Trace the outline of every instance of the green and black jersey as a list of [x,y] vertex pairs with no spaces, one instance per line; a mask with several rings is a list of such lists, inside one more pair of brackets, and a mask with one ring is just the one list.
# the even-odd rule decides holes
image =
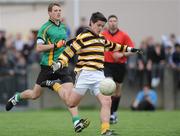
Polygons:
[[[61,23],[58,25],[57,25],[53,22],[50,20],[48,21],[40,28],[38,32],[37,39],[42,39],[44,42],[44,44],[53,44],[59,41],[60,40],[64,40],[62,39],[66,40],[67,36],[66,27],[63,23]],[[41,61],[40,64],[43,65],[49,66],[52,65],[52,62],[57,60],[59,55],[64,51],[65,47],[64,46],[60,48],[55,48],[48,51],[43,52],[42,55]]]
[[66,65],[68,62],[70,58],[74,56],[74,54],[78,54],[78,61],[76,65],[75,70],[77,72],[83,69],[88,70],[100,70],[104,68],[104,52],[105,50],[114,51],[119,51],[123,52],[127,51],[127,46],[114,43],[107,40],[102,36],[101,35],[97,35],[90,30],[88,29],[78,35],[74,41],[71,46],[66,47],[66,48],[63,53],[59,56],[59,60],[61,61],[63,65]]

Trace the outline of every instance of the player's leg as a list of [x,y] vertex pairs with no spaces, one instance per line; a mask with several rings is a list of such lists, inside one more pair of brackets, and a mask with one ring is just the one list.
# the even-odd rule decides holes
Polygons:
[[[36,81],[36,83],[33,89],[28,89],[20,93],[15,94],[12,98],[9,99],[6,105],[6,110],[8,111],[12,109],[13,107],[14,106],[21,100],[31,99],[34,100],[40,97],[40,96],[42,92],[42,90],[41,83],[47,81],[49,79],[53,78],[53,73],[50,67],[48,66],[41,66],[41,70]],[[57,84],[58,85],[54,87],[57,89],[60,88],[61,85]]]
[[34,100],[40,97],[40,96],[42,92],[42,87],[40,86],[41,82],[47,80],[48,74],[48,69],[46,68],[42,68],[41,66],[41,71],[38,76],[36,83],[33,89],[29,89],[25,90],[24,91],[20,93],[16,93],[14,96],[9,99],[6,105],[6,110],[8,111],[12,109],[14,105],[15,106],[20,100],[25,100],[30,99]]
[[118,119],[117,118],[117,113],[121,97],[122,93],[122,89],[123,81],[125,77],[126,71],[126,65],[124,64],[114,64],[114,67],[112,72],[113,78],[116,83],[116,88],[115,92],[111,98],[112,99],[111,112],[110,123],[113,124],[117,123]]
[[[89,86],[89,81],[88,83],[89,76],[88,78],[87,73],[86,71],[82,71],[77,75],[76,76],[76,82],[75,87],[71,92],[70,96],[68,100],[68,106],[72,108],[72,107],[77,106],[78,106],[78,105],[85,94]],[[81,132],[83,129],[88,127],[90,123],[90,121],[86,119],[81,119],[79,123],[79,121],[76,121],[78,117],[75,117],[74,115],[73,120],[74,128],[76,132]]]
[[72,92],[73,87],[73,83],[72,82],[70,83],[64,83],[61,85],[61,89],[58,92],[59,95],[61,99],[63,99],[64,102],[68,105],[68,109],[71,115],[73,124],[75,131],[75,132],[79,133],[80,132],[89,125],[89,121],[86,119],[81,119],[81,117],[79,115],[78,111],[78,107],[77,107],[82,97],[82,96],[77,93],[73,91]]
[[97,95],[97,97],[101,105],[100,118],[101,116],[101,135],[106,136],[113,136],[118,134],[114,132],[115,131],[110,130],[110,123],[109,125],[110,115],[111,101],[111,97],[109,96],[105,96],[100,93]]
[[34,100],[38,98],[39,98],[40,94],[41,96],[42,91],[42,87],[39,85],[35,84],[34,88],[32,89],[34,90],[28,89],[20,93],[16,93],[14,96],[9,99],[6,105],[6,110],[8,111],[12,109],[19,101],[24,100],[30,99]]
[[60,84],[59,80],[57,83],[57,80],[48,80],[44,82],[41,83],[43,84],[40,84],[44,86],[52,89],[56,92],[57,92],[59,96],[65,103],[69,108],[68,108],[71,114],[73,123],[74,124],[75,132],[80,132],[85,128],[86,128],[87,120],[85,119],[81,119],[78,113],[77,104],[75,104],[80,102],[80,101],[79,97],[73,96],[71,98],[71,95],[73,87],[73,81],[70,75],[68,68],[65,68],[61,70],[57,72],[56,72],[54,76],[55,76],[54,79],[60,78],[61,82]]
[[85,119],[81,119],[78,113],[78,109],[77,106],[79,103],[81,99],[81,95],[79,95],[75,93],[73,92],[75,91],[72,91],[74,87],[73,84],[73,80],[71,76],[70,72],[68,68],[64,68],[63,70],[58,73],[62,83],[61,87],[58,91],[58,93],[61,99],[63,99],[63,100],[66,104],[67,105],[68,105],[69,112],[71,113],[72,120],[75,131],[76,132],[78,133],[82,131],[86,126],[86,121]]
[[122,84],[120,84],[116,82],[116,89],[112,97],[110,98],[112,99],[111,110],[110,123],[113,124],[117,123],[117,113],[120,101],[121,97],[122,89]]
[[[107,63],[107,61],[104,65],[104,73],[105,77],[109,77],[113,79],[114,80],[113,76],[113,72],[116,68],[114,63]],[[116,120],[114,115],[113,114],[115,110],[114,111],[115,108],[114,103],[118,102],[116,101],[117,102],[114,101],[115,99],[114,100],[115,96],[110,97],[112,98],[111,107],[111,113],[110,111],[111,114],[110,119],[110,123],[114,122]],[[118,84],[116,84],[116,88],[115,93],[120,92],[118,91],[117,90],[118,87],[119,89]]]
[[[70,95],[67,103],[70,110],[74,108],[78,108],[77,107],[81,100],[85,92],[86,92],[85,89],[76,89],[78,90],[72,89],[74,90],[70,93],[72,94]],[[75,131],[76,132],[78,133],[82,131],[83,129],[88,127],[90,123],[91,122],[87,119],[81,119],[79,115],[78,116],[78,111],[77,113],[73,111],[74,112],[71,112],[72,119]]]
[[70,94],[71,94],[73,87],[73,86],[72,82],[64,83],[63,82],[61,83],[57,80],[48,80],[44,82],[42,82],[41,86],[46,87],[47,87],[58,93],[59,96],[64,102],[67,106],[72,118],[73,125],[75,130],[75,132],[79,133],[80,132],[86,127],[83,126],[86,126],[86,121],[85,119],[81,119],[78,112],[78,108],[75,103],[80,103],[78,102],[77,102],[72,101],[72,103],[69,101],[73,99],[74,100],[76,99],[76,101],[79,99],[76,98],[71,98]]
[[110,129],[109,121],[110,117],[110,113],[111,101],[111,97],[109,96],[105,96],[100,93],[97,95],[97,98],[99,101],[101,105],[100,116],[102,125],[101,123],[101,134]]

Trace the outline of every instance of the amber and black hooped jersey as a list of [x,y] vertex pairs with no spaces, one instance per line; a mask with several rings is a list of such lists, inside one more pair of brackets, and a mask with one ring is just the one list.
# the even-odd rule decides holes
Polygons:
[[72,58],[76,53],[78,56],[78,61],[76,64],[75,71],[77,72],[83,69],[88,70],[102,70],[104,67],[104,51],[115,51],[126,52],[128,47],[126,46],[128,45],[122,45],[111,42],[107,40],[102,36],[101,35],[97,35],[91,31],[92,30],[87,29],[77,36],[71,45],[66,47],[66,48],[63,53],[59,56],[59,60],[60,60],[63,66],[65,66],[68,62],[70,58]]

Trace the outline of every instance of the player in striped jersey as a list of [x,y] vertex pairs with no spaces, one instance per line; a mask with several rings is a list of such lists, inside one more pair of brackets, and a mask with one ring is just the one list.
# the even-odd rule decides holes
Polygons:
[[99,12],[95,12],[97,13],[93,13],[90,19],[90,27],[88,28],[77,36],[74,40],[70,46],[67,46],[63,53],[60,55],[58,61],[53,63],[52,67],[54,71],[58,71],[57,70],[67,66],[69,59],[73,57],[76,54],[78,54],[78,61],[75,68],[75,72],[77,73],[75,88],[71,93],[68,100],[68,105],[71,107],[77,106],[88,89],[89,90],[91,91],[89,92],[96,96],[101,105],[101,110],[100,114],[101,120],[101,135],[114,135],[114,132],[110,130],[109,119],[110,119],[111,97],[102,95],[99,90],[99,84],[101,80],[105,78],[103,70],[104,66],[104,52],[105,50],[125,52],[140,52],[140,50],[129,47],[126,45],[122,45],[111,42],[105,39],[103,36],[99,35],[104,26],[107,21],[103,14]]

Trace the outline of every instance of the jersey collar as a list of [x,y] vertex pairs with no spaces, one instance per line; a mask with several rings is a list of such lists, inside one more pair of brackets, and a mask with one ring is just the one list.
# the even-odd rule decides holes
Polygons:
[[50,22],[59,27],[61,25],[61,21],[60,20],[58,26],[53,20],[49,19]]
[[117,31],[115,33],[111,33],[108,29],[109,34],[111,34],[113,36],[117,34],[120,30],[118,28]]

